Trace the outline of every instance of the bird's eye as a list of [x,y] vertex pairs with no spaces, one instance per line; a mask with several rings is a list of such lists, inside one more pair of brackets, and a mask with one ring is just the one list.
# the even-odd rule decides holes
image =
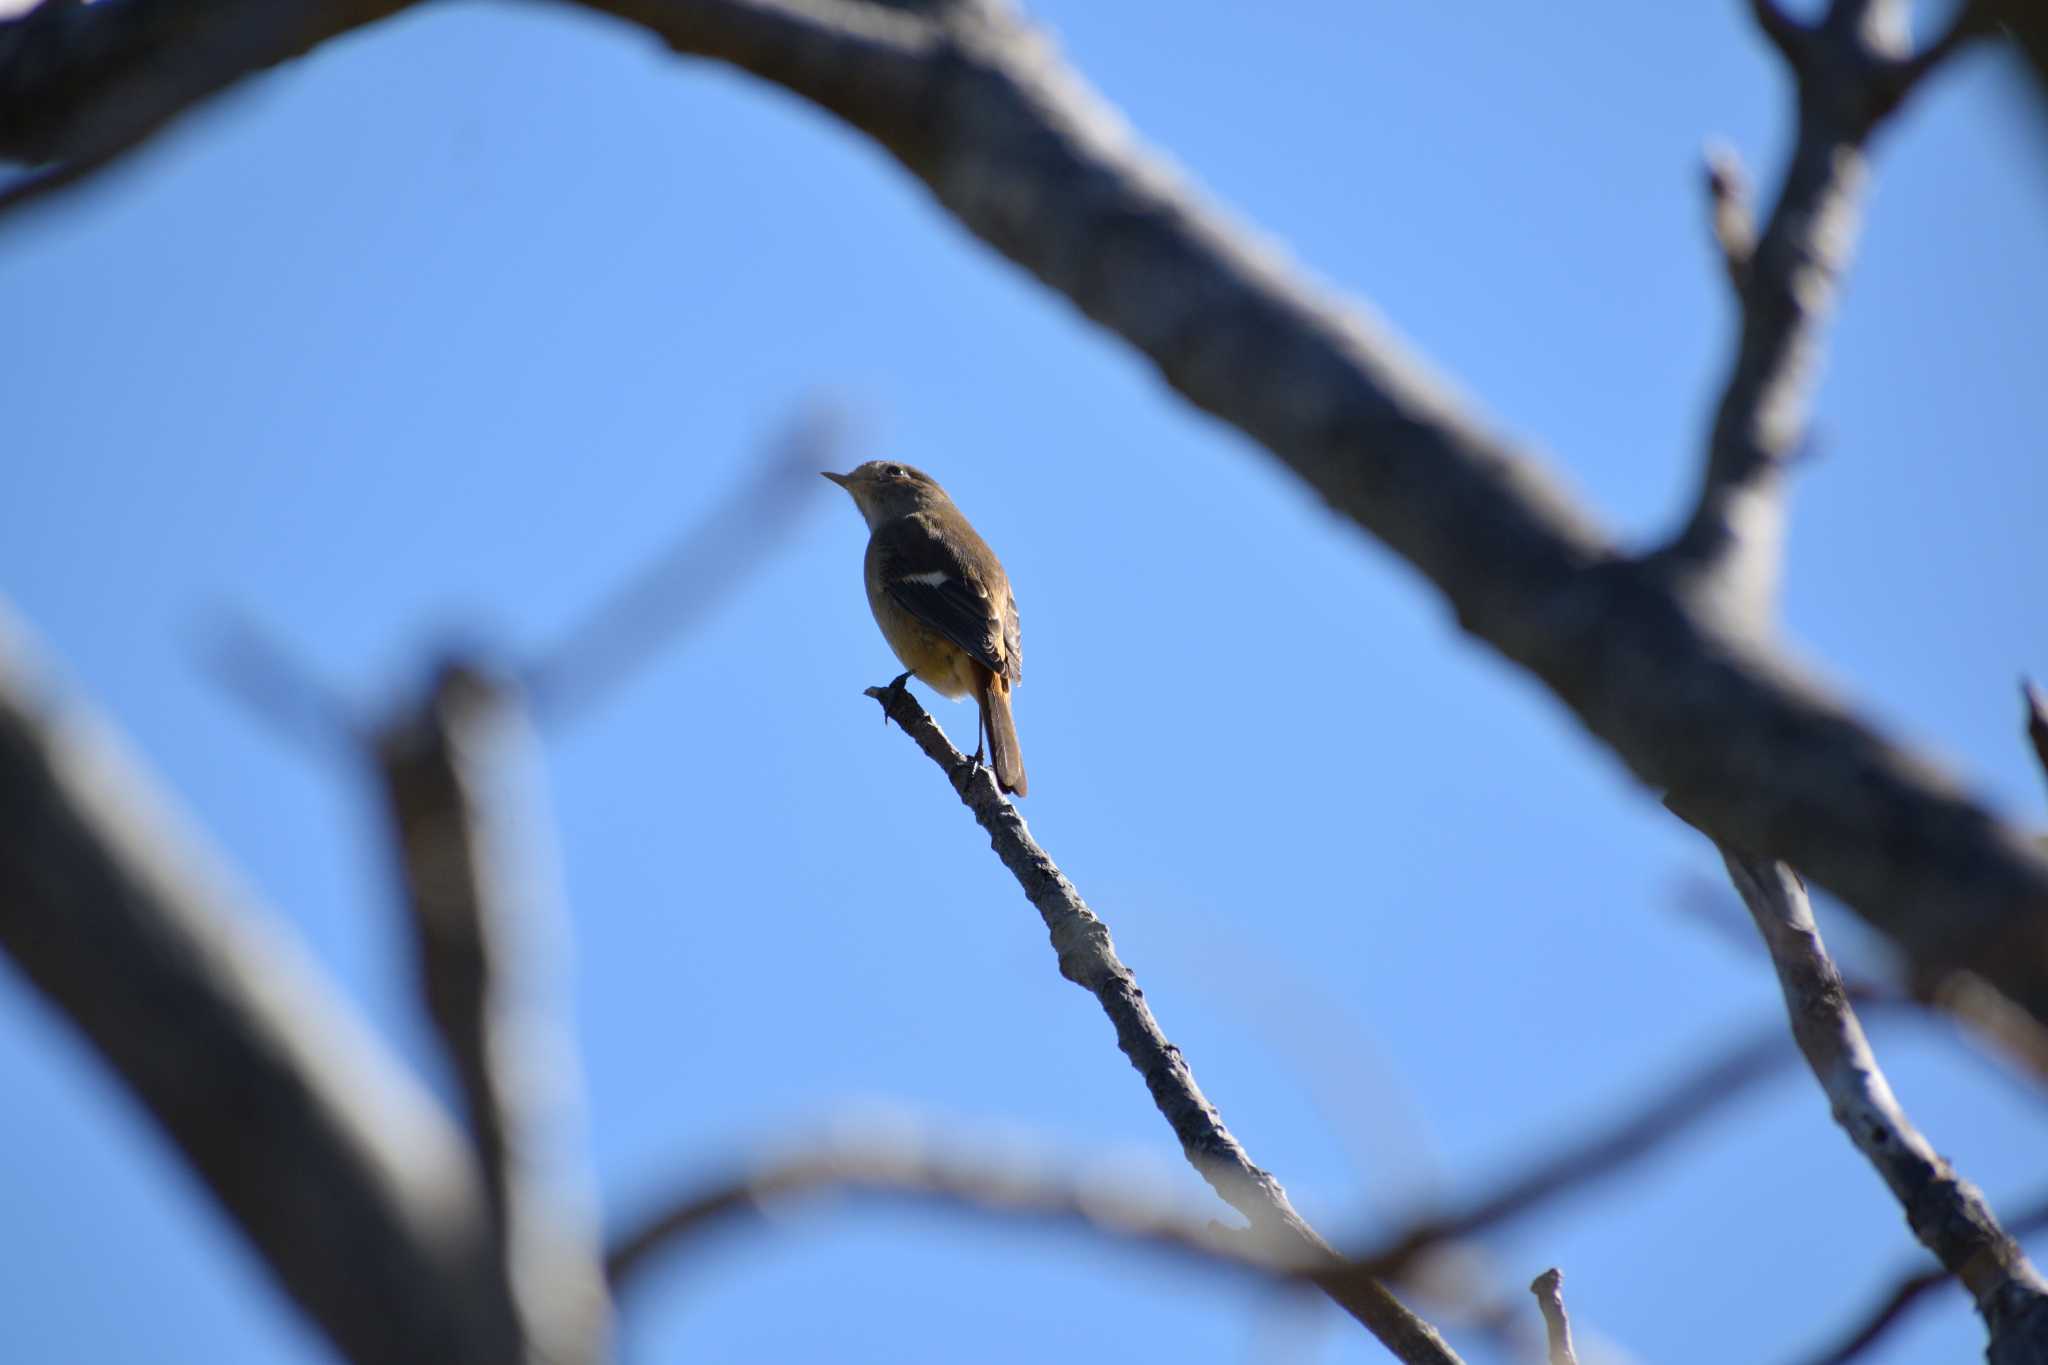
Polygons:
[[902,478],[906,476],[906,472],[903,467],[896,465],[891,465],[886,468],[885,473],[892,478]]

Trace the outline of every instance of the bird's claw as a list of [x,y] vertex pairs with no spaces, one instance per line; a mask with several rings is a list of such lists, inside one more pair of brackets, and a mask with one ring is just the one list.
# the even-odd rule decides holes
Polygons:
[[[905,692],[905,685],[908,679],[913,676],[914,670],[907,670],[895,678],[883,691],[887,694],[901,694]],[[887,702],[885,698],[882,710],[883,722],[886,729],[890,721]]]

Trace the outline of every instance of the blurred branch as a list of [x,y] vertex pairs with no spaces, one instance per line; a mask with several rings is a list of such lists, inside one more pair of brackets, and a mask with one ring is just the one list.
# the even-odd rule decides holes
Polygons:
[[322,759],[354,762],[369,742],[369,727],[350,701],[286,649],[282,642],[245,616],[231,615],[213,633],[211,652],[213,667],[227,688],[282,735]]
[[1530,1291],[1536,1299],[1546,1327],[1549,1365],[1578,1365],[1578,1359],[1572,1341],[1570,1327],[1561,1292],[1562,1272],[1553,1267],[1540,1274],[1530,1285]]
[[1739,1043],[1689,1071],[1623,1121],[1542,1158],[1457,1211],[1418,1222],[1385,1245],[1353,1256],[1353,1265],[1380,1278],[1399,1281],[1411,1273],[1419,1259],[1445,1245],[1524,1216],[1561,1197],[1616,1176],[1669,1141],[1692,1130],[1715,1110],[1733,1102],[1759,1081],[1777,1071],[1793,1055],[1778,1026]]
[[658,647],[693,628],[710,606],[734,589],[793,529],[798,513],[818,483],[817,471],[833,466],[844,420],[837,411],[816,401],[797,415],[752,473],[727,499],[712,508],[690,531],[528,665],[523,674],[523,689],[542,723],[556,723],[587,706],[618,683]]
[[660,1258],[686,1250],[735,1221],[783,1211],[799,1201],[817,1202],[838,1195],[859,1195],[1083,1232],[1157,1250],[1205,1265],[1304,1282],[1312,1280],[1314,1267],[1266,1255],[1219,1224],[1191,1217],[1180,1208],[1113,1188],[967,1153],[943,1155],[924,1142],[835,1144],[765,1164],[727,1180],[715,1181],[661,1203],[656,1211],[633,1225],[615,1242],[606,1259],[610,1283],[622,1294]]
[[1724,861],[1770,952],[1783,991],[1794,1037],[1830,1102],[1835,1119],[1893,1192],[1918,1240],[1970,1290],[1989,1333],[1988,1358],[1999,1365],[2048,1360],[2048,1288],[2013,1238],[2002,1228],[1979,1192],[1958,1176],[1905,1115],[1872,1054],[1837,971],[1820,938],[1803,884],[1784,864],[1749,859],[1724,849]]
[[536,877],[515,854],[534,834],[504,828],[505,774],[518,719],[514,694],[474,664],[453,660],[439,671],[424,696],[381,729],[373,746],[407,894],[422,998],[457,1078],[485,1187],[486,1203],[497,1249],[494,1295],[530,1361],[558,1365],[594,1365],[605,1356],[607,1307],[593,1238],[575,1224],[550,1187],[553,1174],[541,1153],[545,1100],[560,1092],[543,1064],[574,1054],[564,1021],[544,1017],[533,982],[521,980],[519,945],[538,936],[531,931],[545,910]]
[[1972,972],[1957,970],[1938,973],[1928,980],[1916,974],[1907,982],[1907,999],[1953,1020],[1982,1045],[1971,1050],[1993,1060],[1989,1070],[2009,1081],[2020,1081],[2018,1088],[2038,1104],[2044,1097],[2043,1087],[2048,1085],[2048,1030]]
[[1760,238],[1750,220],[1740,169],[1731,150],[1710,157],[1708,180],[1716,234],[1740,303],[1739,341],[1711,430],[1700,490],[1687,525],[1651,559],[1681,593],[1705,611],[1723,613],[1737,630],[1763,629],[1775,601],[1782,560],[1787,470],[1803,446],[1824,328],[1852,251],[1865,172],[1863,150],[1872,133],[1927,73],[1983,28],[1977,5],[1967,5],[1943,38],[1916,56],[1903,52],[1905,0],[1837,0],[1819,23],[1802,26],[1768,0],[1756,0],[1755,18],[1785,59],[1795,83],[1798,125],[1793,153]]
[[1351,1272],[1334,1250],[1294,1209],[1274,1176],[1256,1166],[1199,1088],[1181,1052],[1164,1036],[1130,970],[1118,959],[1106,927],[1030,834],[1015,807],[1001,797],[991,772],[960,753],[906,689],[875,687],[866,691],[944,773],[1046,924],[1062,975],[1093,994],[1113,1024],[1119,1044],[1179,1140],[1185,1157],[1226,1202],[1245,1216],[1261,1246],[1282,1259],[1307,1264],[1330,1295],[1404,1362],[1449,1362],[1457,1359],[1432,1327],[1408,1310],[1375,1277]]
[[291,1296],[346,1358],[367,1365],[504,1365],[509,1344],[488,1308],[489,1240],[474,1169],[448,1119],[385,1053],[281,931],[246,905],[103,728],[40,676],[25,633],[0,616],[0,942],[29,980],[78,1028],[177,1146]]
[[1996,18],[2024,62],[2029,65],[2044,112],[2048,112],[2048,7],[2035,0],[2004,0],[1992,6]]
[[404,9],[409,0],[214,0],[198,5],[185,0],[46,0],[0,25],[0,159],[47,167],[0,194],[0,213],[37,202],[55,191],[83,183],[149,140],[188,108],[263,69],[304,53],[330,38]]
[[[1868,1316],[1852,1329],[1834,1346],[1811,1358],[1808,1365],[1846,1365],[1869,1349],[1901,1318],[1908,1308],[1928,1291],[1952,1280],[1955,1275],[1944,1267],[1931,1270],[1903,1273]],[[2048,1200],[2039,1200],[2008,1222],[2008,1230],[2015,1239],[2023,1239],[2048,1229]]]
[[[1669,564],[1626,557],[1599,525],[1376,321],[1305,279],[1185,186],[1024,20],[993,4],[897,8],[855,0],[584,0],[585,6],[643,26],[681,51],[726,61],[805,97],[869,135],[919,177],[960,222],[1149,357],[1187,400],[1256,438],[1338,510],[1413,564],[1442,591],[1463,627],[1536,676],[1651,789],[1722,843],[1790,861],[1835,893],[1923,968],[1968,968],[2048,1022],[2048,857],[1964,795],[1930,763],[1873,731],[1767,642],[1680,589]],[[243,26],[241,70],[288,57],[347,21],[386,11],[283,0],[228,0],[199,8],[168,0],[93,5],[49,0],[0,34],[0,149],[71,157],[92,146],[72,112],[120,80],[93,76],[93,52],[129,49],[98,26],[228,25],[250,11],[273,16]],[[1861,88],[1836,75],[1801,75],[1806,102],[1867,89],[1867,107],[1801,115],[1847,153],[1845,169],[1804,161],[1793,169],[1809,211],[1833,223],[1860,171],[1861,134],[1918,79],[1913,60],[1858,35],[1859,48],[1806,30],[1764,5],[1808,65],[1832,52],[1865,75],[1882,55],[1879,83]],[[1804,347],[1813,316],[1794,296],[1791,320],[1775,333],[1761,318],[1738,389],[1804,413]],[[1768,505],[1793,423],[1745,424],[1756,403],[1737,395],[1713,503],[1746,489]],[[205,37],[130,46],[156,62],[216,68],[216,77],[147,83],[159,121],[226,81]],[[1803,263],[1821,225],[1772,212],[1790,260]],[[1779,247],[1760,242],[1753,275],[1802,267],[1765,261]]]

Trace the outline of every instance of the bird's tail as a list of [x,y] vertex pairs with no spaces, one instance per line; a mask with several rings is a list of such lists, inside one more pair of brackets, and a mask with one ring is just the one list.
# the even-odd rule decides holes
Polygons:
[[1010,705],[1009,679],[991,672],[978,694],[982,722],[988,736],[992,766],[1000,790],[1020,797],[1028,794],[1028,785]]

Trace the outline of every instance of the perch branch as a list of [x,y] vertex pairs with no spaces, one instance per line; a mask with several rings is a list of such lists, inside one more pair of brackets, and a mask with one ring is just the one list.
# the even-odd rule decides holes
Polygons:
[[181,1151],[292,1297],[345,1358],[367,1365],[500,1365],[511,1357],[501,1321],[488,1311],[489,1238],[475,1171],[449,1119],[372,1040],[329,985],[278,928],[251,910],[106,731],[39,674],[24,632],[0,615],[0,941],[22,972],[89,1041]]
[[1245,1217],[1258,1241],[1274,1255],[1307,1261],[1330,1296],[1404,1362],[1451,1362],[1457,1359],[1437,1333],[1372,1276],[1352,1273],[1326,1241],[1295,1211],[1277,1180],[1254,1163],[1199,1088],[1181,1052],[1163,1034],[1130,970],[1117,957],[1108,930],[1053,861],[1033,840],[1016,808],[1001,797],[991,772],[960,753],[906,689],[876,687],[866,692],[941,769],[1047,926],[1062,976],[1092,993],[1114,1026],[1119,1047],[1143,1079],[1157,1108],[1173,1130],[1188,1161],[1225,1201]]

